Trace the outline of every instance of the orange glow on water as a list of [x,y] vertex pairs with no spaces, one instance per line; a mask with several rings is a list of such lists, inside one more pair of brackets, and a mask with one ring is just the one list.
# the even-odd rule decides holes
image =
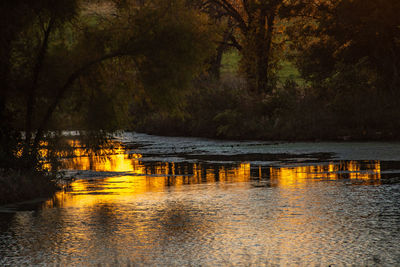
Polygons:
[[146,165],[145,163],[141,162],[142,155],[138,154],[125,154],[123,147],[118,147],[111,149],[103,149],[94,153],[89,153],[84,149],[80,147],[79,143],[71,142],[72,145],[76,147],[73,152],[73,157],[65,158],[62,163],[62,168],[71,170],[100,172],[110,172],[103,178],[89,179],[78,179],[70,184],[69,192],[61,192],[57,193],[54,199],[48,202],[49,206],[57,202],[61,202],[65,205],[70,206],[89,206],[101,202],[109,202],[111,203],[135,198],[139,195],[148,192],[156,192],[161,193],[167,188],[173,186],[173,190],[177,190],[184,185],[220,182],[218,183],[246,182],[250,180],[250,164],[244,163],[228,169],[223,166],[205,166],[200,163],[185,165],[178,165],[174,163],[163,162],[159,162]]
[[331,163],[327,165],[318,165],[304,166],[273,168],[270,169],[270,175],[272,183],[281,187],[304,187],[311,183],[314,183],[323,180],[332,180],[345,179],[358,180],[364,183],[373,184],[379,184],[381,176],[380,171],[380,162],[376,161],[364,164],[363,169],[359,161],[349,161],[347,162]]
[[[254,231],[254,225],[247,221],[248,217],[258,218],[257,227],[263,227],[262,233],[254,238],[242,239],[252,244],[267,244],[270,250],[265,252],[271,258],[291,252],[302,255],[303,251],[311,251],[316,246],[327,245],[317,238],[323,230],[324,236],[336,236],[338,232],[330,231],[341,217],[335,217],[335,213],[329,213],[335,205],[336,194],[326,194],[331,184],[325,181],[350,181],[350,185],[367,184],[379,184],[381,177],[381,165],[379,161],[345,161],[278,167],[252,165],[248,163],[230,164],[221,164],[177,162],[148,162],[139,154],[126,154],[123,149],[105,150],[96,153],[89,153],[78,147],[73,157],[63,159],[63,169],[80,170],[89,176],[73,181],[67,189],[58,193],[44,204],[44,208],[60,207],[64,217],[74,222],[70,225],[73,238],[90,244],[98,236],[100,244],[111,238],[101,235],[115,228],[118,241],[122,248],[131,246],[132,242],[139,242],[138,255],[130,253],[133,258],[142,256],[141,251],[151,251],[165,236],[168,248],[171,236],[181,233],[202,233],[208,237],[210,228],[222,230],[224,238],[220,240],[218,235],[210,241],[210,247],[225,240],[235,240],[238,235],[248,237],[248,233]],[[274,188],[253,188],[257,180],[268,181],[262,186]],[[310,255],[306,253],[302,257],[307,261]],[[291,265],[282,259],[281,265]],[[335,187],[341,187],[342,183],[334,183]],[[241,251],[237,249],[233,255],[238,255]],[[331,248],[329,243],[324,249]],[[253,205],[260,205],[256,209]]]
[[266,171],[271,186],[286,188],[304,188],[319,181],[325,181],[343,179],[355,180],[359,183],[366,184],[380,184],[380,161],[374,161],[361,163],[357,161],[335,162],[327,164],[286,167],[269,167],[253,166],[249,163],[234,164],[229,166],[198,163],[176,163],[160,162],[146,163],[142,161],[142,154],[126,154],[121,144],[116,143],[110,148],[104,148],[94,153],[82,148],[79,142],[70,140],[70,145],[74,147],[72,157],[66,158],[62,161],[62,169],[89,171],[93,173],[103,173],[103,175],[94,179],[78,179],[71,184],[68,192],[59,192],[53,201],[60,201],[67,205],[92,205],[99,202],[116,202],[135,198],[148,192],[156,192],[161,193],[167,190],[178,190],[186,185],[208,183],[227,183],[248,182],[258,177],[260,180]]

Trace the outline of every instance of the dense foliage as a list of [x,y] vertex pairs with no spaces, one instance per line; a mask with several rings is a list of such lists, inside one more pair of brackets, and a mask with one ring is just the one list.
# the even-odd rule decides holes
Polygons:
[[[221,39],[226,51],[231,47],[238,50],[240,57],[239,76],[227,75],[219,80],[207,81],[203,78],[195,83],[192,92],[182,102],[186,103],[182,113],[148,110],[151,115],[135,120],[137,129],[158,134],[193,135],[227,138],[299,139],[315,140],[322,139],[398,139],[400,135],[399,81],[400,23],[398,14],[400,7],[398,1],[388,0],[374,1],[354,0],[326,1],[303,0],[283,1],[241,1],[214,0],[206,2],[206,11],[211,16],[219,18],[223,27],[234,28],[228,35]],[[290,62],[300,72],[288,77],[282,67]],[[210,12],[210,5],[215,7]]]
[[129,110],[134,97],[151,98],[153,103],[170,105],[177,94],[187,86],[196,73],[201,72],[203,63],[213,47],[212,32],[207,29],[207,17],[196,13],[182,1],[152,1],[145,4],[138,4],[133,1],[80,1],[76,0],[50,1],[2,1],[1,8],[3,23],[1,43],[1,96],[0,114],[2,127],[1,144],[2,169],[10,166],[8,160],[17,157],[25,160],[28,168],[36,168],[40,146],[50,131],[65,129],[110,132],[126,127],[129,123]]

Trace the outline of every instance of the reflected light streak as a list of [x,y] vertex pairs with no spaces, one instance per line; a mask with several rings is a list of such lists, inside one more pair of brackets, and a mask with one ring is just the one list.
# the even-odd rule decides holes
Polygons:
[[357,161],[349,161],[347,162],[331,163],[327,165],[320,165],[302,166],[290,167],[270,168],[270,174],[271,184],[280,187],[304,187],[312,183],[324,180],[334,180],[345,179],[358,180],[364,184],[374,185],[375,184],[380,184],[381,174],[380,161],[374,161],[363,164]]
[[[90,153],[81,147],[79,142],[71,141],[71,145],[75,148],[73,152],[74,157],[63,159],[62,167],[66,169],[116,173],[107,177],[93,180],[78,179],[71,184],[69,193],[59,192],[56,198],[63,203],[71,201],[77,204],[91,205],[100,201],[113,202],[122,197],[132,198],[136,195],[148,192],[161,192],[172,186],[173,190],[177,190],[184,185],[206,183],[214,183],[249,182],[251,175],[251,165],[247,163],[229,166],[214,165],[198,163],[193,164],[185,163],[171,163],[165,162],[147,163],[141,162],[141,154],[126,154],[122,146],[117,143],[110,149],[103,149],[95,153]],[[360,181],[365,184],[380,184],[380,161],[363,162],[353,161],[344,161],[320,165],[315,165],[288,167],[270,167],[266,169],[271,186],[286,188],[302,188],[322,180],[329,180],[348,179]],[[258,166],[256,171],[262,179],[263,168]]]
[[125,154],[124,148],[116,146],[118,149],[103,149],[95,153],[88,153],[85,149],[81,148],[79,142],[71,141],[71,145],[75,148],[73,152],[73,157],[63,159],[62,164],[62,169],[73,170],[92,171],[96,177],[96,172],[110,172],[110,176],[103,178],[89,179],[78,179],[71,183],[67,192],[60,192],[56,194],[55,198],[49,201],[46,205],[63,204],[61,205],[87,207],[100,202],[115,203],[123,200],[133,199],[146,192],[162,192],[168,187],[172,186],[173,190],[178,190],[183,185],[220,182],[218,183],[246,182],[250,180],[250,164],[246,163],[239,164],[228,168],[218,165],[204,165],[200,163],[194,164],[160,162],[148,164],[141,162],[142,155],[138,154]]
[[[316,247],[325,245],[324,238],[333,238],[340,234],[327,231],[325,235],[321,236],[322,229],[333,229],[336,227],[338,215],[343,215],[339,205],[334,201],[341,198],[340,193],[327,195],[323,193],[332,189],[331,185],[326,183],[322,183],[322,181],[332,181],[336,180],[351,181],[351,185],[377,185],[381,183],[381,170],[379,161],[364,162],[352,161],[325,164],[324,165],[304,166],[273,168],[270,169],[271,186],[275,186],[281,189],[277,191],[279,195],[276,205],[281,208],[279,214],[273,222],[271,228],[280,230],[283,235],[285,242],[278,242],[273,253],[277,255],[285,255],[289,252],[296,253],[300,251],[313,251]],[[312,256],[308,255],[308,259],[304,258],[305,262],[314,260]],[[281,265],[290,265],[290,263],[283,261]],[[340,184],[336,183],[334,185],[340,187]],[[327,207],[325,210],[320,207]],[[329,246],[326,250],[330,250]]]

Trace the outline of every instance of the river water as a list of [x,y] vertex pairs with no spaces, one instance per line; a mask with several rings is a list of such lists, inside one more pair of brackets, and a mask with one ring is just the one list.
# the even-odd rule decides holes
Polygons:
[[75,156],[63,159],[62,163],[66,176],[74,179],[71,184],[52,198],[38,204],[29,203],[0,207],[0,266],[236,266],[315,265],[400,266],[400,143],[285,143],[220,141],[192,138],[172,138],[133,133],[125,133],[116,138],[117,149],[89,155],[79,148],[75,149]]

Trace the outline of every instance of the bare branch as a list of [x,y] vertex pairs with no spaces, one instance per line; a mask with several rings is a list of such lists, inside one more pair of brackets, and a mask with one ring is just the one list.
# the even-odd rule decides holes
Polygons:
[[247,32],[248,31],[248,27],[245,21],[242,16],[233,6],[233,5],[226,0],[208,0],[208,2],[213,3],[219,6],[225,10],[238,24],[238,26],[243,32]]

